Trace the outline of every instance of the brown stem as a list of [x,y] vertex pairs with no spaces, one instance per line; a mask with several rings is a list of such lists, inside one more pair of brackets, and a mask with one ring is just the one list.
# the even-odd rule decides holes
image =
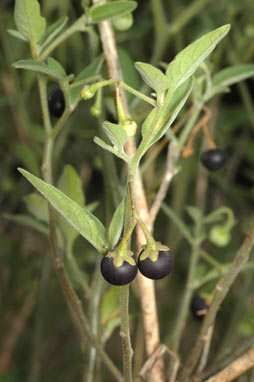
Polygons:
[[[153,280],[147,279],[139,273],[138,278],[143,316],[146,347],[147,355],[151,356],[160,345],[159,332],[159,328],[155,295],[154,284]],[[103,47],[109,78],[118,80],[122,80],[122,74],[117,52],[114,35],[111,23],[109,21],[105,21],[99,24],[99,28],[100,36]],[[151,221],[149,215],[142,179],[138,169],[135,180],[135,198],[138,214],[142,221],[151,229]],[[151,379],[157,382],[164,382],[163,362],[160,358],[156,363],[153,369]],[[126,153],[131,157],[136,153],[136,147],[134,139],[129,139],[126,144],[125,149]],[[122,103],[123,103],[126,115],[129,116],[129,111],[124,89],[120,87],[120,94]],[[141,229],[137,227],[137,245],[139,248],[143,245],[145,241],[143,233]],[[93,0],[95,5],[99,0]]]
[[223,370],[214,376],[205,381],[206,382],[228,382],[232,381],[236,378],[243,374],[244,372],[252,367],[254,367],[254,348],[253,346],[250,350],[240,357],[233,362]]
[[215,148],[216,146],[210,135],[209,131],[206,126],[208,122],[211,118],[212,117],[212,113],[210,109],[206,106],[202,106],[204,107],[202,108],[205,113],[204,117],[197,123],[195,125],[193,128],[186,145],[183,149],[182,152],[182,156],[185,157],[192,155],[193,151],[193,143],[196,135],[200,128],[203,128],[204,134],[205,134],[211,148]]
[[160,209],[162,203],[166,196],[169,185],[172,179],[176,174],[177,173],[177,169],[173,166],[173,160],[172,160],[174,148],[173,144],[169,144],[168,147],[167,159],[166,163],[166,167],[162,182],[161,182],[160,186],[150,210],[150,217],[152,225]]

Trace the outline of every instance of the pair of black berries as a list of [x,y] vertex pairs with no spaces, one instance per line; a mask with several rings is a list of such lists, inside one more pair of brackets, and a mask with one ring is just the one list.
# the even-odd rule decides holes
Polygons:
[[163,278],[169,274],[173,266],[174,262],[172,251],[168,250],[169,251],[159,251],[158,259],[154,262],[147,258],[143,260],[140,259],[143,250],[140,254],[136,265],[132,265],[125,261],[123,263],[120,267],[115,267],[113,263],[113,257],[109,257],[105,256],[101,262],[101,272],[106,281],[113,285],[117,285],[119,286],[129,284],[136,276],[138,269],[145,277],[156,280]]

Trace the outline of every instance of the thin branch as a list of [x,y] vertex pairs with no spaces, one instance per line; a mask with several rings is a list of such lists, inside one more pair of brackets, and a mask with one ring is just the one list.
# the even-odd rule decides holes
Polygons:
[[208,329],[215,321],[216,316],[221,305],[228,293],[230,288],[238,275],[243,265],[248,261],[250,252],[254,244],[254,221],[252,221],[249,231],[231,266],[226,274],[222,278],[216,287],[216,292],[215,294],[209,310],[205,318],[201,328],[195,344],[191,353],[189,356],[181,373],[179,379],[180,382],[187,382],[199,359],[203,346],[204,336],[206,336]]
[[172,179],[177,173],[178,172],[176,168],[174,168],[172,159],[174,156],[174,148],[173,144],[169,144],[168,147],[167,158],[166,163],[166,167],[163,179],[161,183],[157,194],[151,208],[149,213],[150,215],[151,223],[153,223],[154,222],[159,211],[162,203],[166,196],[169,185]]
[[178,364],[179,366],[179,360],[175,353],[171,351],[168,347],[162,344],[158,348],[147,360],[143,366],[137,378],[138,379],[142,380],[140,381],[145,381],[148,373],[154,366],[157,360],[161,358],[164,353],[167,352],[171,357],[175,359],[177,365]]
[[201,373],[205,367],[207,363],[209,353],[211,342],[214,326],[215,325],[211,325],[208,330],[204,345],[203,353],[201,357],[200,363],[198,369],[198,373]]
[[239,343],[235,344],[233,353],[232,349],[214,364],[199,375],[198,375],[194,377],[198,380],[197,381],[203,380],[202,381],[212,376],[225,368],[230,364],[232,363],[239,357],[249,350],[249,348],[254,346],[254,337],[252,337],[245,340],[244,340]]
[[130,336],[129,319],[128,314],[129,286],[124,286],[120,287],[120,307],[121,325],[121,329],[120,334],[122,342],[123,350],[124,372],[124,382],[132,382],[132,364],[133,352],[131,344]]
[[232,381],[236,378],[243,374],[245,372],[252,367],[254,367],[254,348],[253,346],[250,350],[233,362],[222,371],[205,381],[206,382],[228,382]]

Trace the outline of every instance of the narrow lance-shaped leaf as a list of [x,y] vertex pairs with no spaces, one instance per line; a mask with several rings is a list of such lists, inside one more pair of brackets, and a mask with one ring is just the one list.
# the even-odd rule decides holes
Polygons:
[[58,20],[53,24],[49,26],[39,41],[42,46],[43,47],[47,45],[60,33],[67,23],[68,21],[68,17],[66,16]]
[[18,169],[21,173],[49,202],[84,238],[88,241],[101,253],[105,253],[106,249],[106,232],[104,227],[100,221],[93,215],[87,211],[59,190],[53,186],[48,184],[35,176],[24,170],[19,168]]
[[45,74],[56,79],[61,80],[65,78],[64,72],[63,71],[60,67],[53,64],[52,59],[49,61],[50,65],[45,64],[47,63],[37,61],[32,59],[29,59],[25,60],[20,60],[14,63],[13,66],[14,67],[18,69],[23,69],[30,70],[41,73]]
[[35,49],[36,45],[44,34],[46,27],[46,20],[41,15],[39,2],[36,0],[16,0],[15,3],[14,14],[14,18],[18,31],[27,39],[31,42],[34,49]]
[[29,41],[28,38],[27,38],[18,31],[16,30],[10,29],[6,30],[8,31],[8,33],[14,37],[15,37],[21,40],[26,42]]
[[[65,166],[59,179],[57,184],[58,188],[79,205],[84,208],[85,203],[85,199],[82,187],[82,182],[79,176],[75,170],[71,165],[65,165]],[[71,253],[73,244],[78,236],[78,232],[68,224],[65,219],[61,217],[59,222],[61,229],[64,234],[66,242],[67,248],[67,252],[68,256]]]
[[128,137],[124,129],[120,126],[116,124],[111,123],[107,121],[104,121],[102,125],[103,129],[115,148],[119,149],[118,150],[118,151],[123,152],[123,147],[126,142],[128,138]]
[[124,214],[125,200],[124,198],[118,206],[113,216],[112,220],[110,224],[108,235],[109,239],[108,238],[109,243],[109,247],[112,251],[116,245],[120,237],[123,228],[124,218]]
[[131,12],[137,7],[137,3],[134,1],[115,1],[105,4],[101,5],[97,5],[93,7],[89,10],[89,17],[90,15],[92,23],[97,23],[101,22],[105,20],[113,19],[124,15]]
[[[149,147],[161,138],[166,132],[172,124],[183,107],[187,100],[189,96],[192,89],[193,83],[193,78],[189,79],[178,88],[171,98],[169,103],[165,106],[163,106],[164,108],[164,112],[162,116],[166,119],[161,129],[152,136],[152,138],[149,143]],[[172,139],[174,136],[173,134]]]
[[173,61],[169,64],[167,69],[166,74],[170,82],[170,86],[169,90],[171,94],[179,86],[196,71],[201,62],[205,60],[209,54],[213,51],[216,46],[220,41],[228,32],[230,28],[230,25],[225,25],[219,28],[218,28],[213,31],[206,34],[202,37],[189,45],[177,55]]
[[213,86],[218,87],[226,87],[251,77],[254,77],[254,67],[253,63],[248,65],[242,65],[229,67],[222,70],[218,73],[214,75],[212,80]]
[[142,77],[145,83],[157,92],[163,91],[167,89],[169,87],[170,83],[168,78],[162,72],[162,71],[152,65],[140,62],[136,62],[135,65],[136,68]]
[[4,214],[3,217],[15,223],[34,229],[37,231],[46,235],[48,235],[49,231],[47,226],[43,223],[28,215],[22,214],[10,215],[12,214]]
[[47,202],[45,198],[43,198],[43,196],[35,192],[30,194],[23,197],[23,199],[26,205],[27,210],[31,213],[30,214],[34,216],[37,220],[42,221],[47,224],[49,220],[48,208],[47,207]]

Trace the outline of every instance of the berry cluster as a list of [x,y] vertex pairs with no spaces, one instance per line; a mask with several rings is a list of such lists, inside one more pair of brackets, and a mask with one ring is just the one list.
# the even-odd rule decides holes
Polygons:
[[174,262],[173,255],[171,250],[165,251],[159,251],[159,253],[156,261],[153,261],[148,257],[142,260],[141,257],[143,249],[139,255],[137,264],[133,265],[126,261],[123,262],[121,266],[116,267],[113,261],[113,257],[104,256],[101,262],[101,272],[106,281],[113,285],[117,285],[119,286],[123,285],[128,284],[135,278],[138,270],[146,277],[155,280],[163,278],[169,274],[173,266]]

